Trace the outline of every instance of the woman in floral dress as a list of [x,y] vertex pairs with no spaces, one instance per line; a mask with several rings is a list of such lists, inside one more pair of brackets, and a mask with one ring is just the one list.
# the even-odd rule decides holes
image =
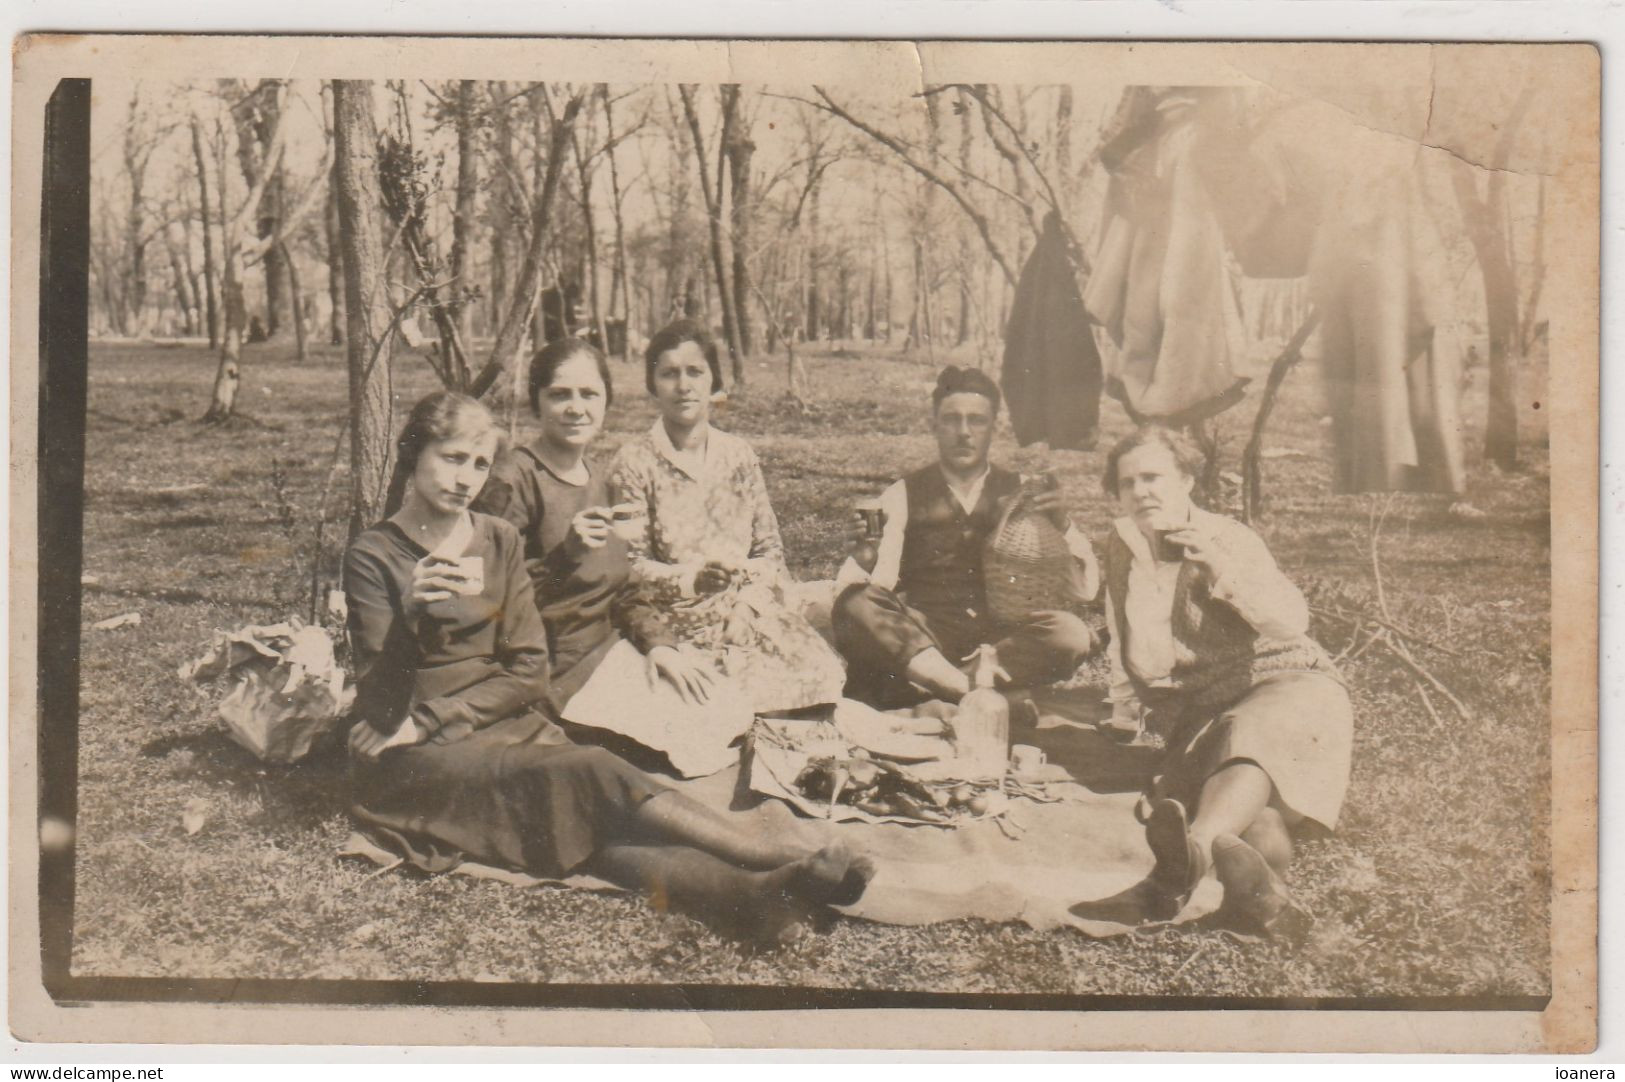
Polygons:
[[785,588],[793,583],[784,564],[783,545],[758,459],[746,441],[709,425],[710,400],[722,383],[716,345],[702,326],[682,319],[656,333],[646,352],[646,382],[661,415],[649,432],[623,447],[609,471],[616,498],[641,512],[646,529],[631,542],[633,587],[668,614],[668,627],[679,639],[705,651],[744,691],[758,713],[791,710],[837,700],[846,677],[833,647],[785,601]]

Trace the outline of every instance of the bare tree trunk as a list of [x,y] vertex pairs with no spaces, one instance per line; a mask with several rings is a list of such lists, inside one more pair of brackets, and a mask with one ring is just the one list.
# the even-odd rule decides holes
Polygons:
[[1539,321],[1540,300],[1546,272],[1545,249],[1546,179],[1543,174],[1538,181],[1538,198],[1535,222],[1530,288],[1522,308],[1521,324],[1518,335],[1519,353],[1526,358],[1533,348],[1536,328]]
[[[816,341],[820,336],[824,313],[822,281],[821,208],[821,178],[816,176],[810,182],[807,201],[808,212],[806,219],[807,236],[803,246],[807,262],[806,281],[806,299],[803,332],[803,341]],[[809,163],[809,168],[814,168],[813,163]]]
[[587,155],[583,153],[580,140],[573,132],[571,142],[576,166],[586,252],[589,312],[592,326],[600,348],[608,355],[609,343],[599,285],[599,261],[596,223],[592,203],[592,184],[595,170]]
[[1488,414],[1485,431],[1485,458],[1504,471],[1516,468],[1518,460],[1517,371],[1519,357],[1514,356],[1519,326],[1517,282],[1508,249],[1510,224],[1505,217],[1504,196],[1505,168],[1515,136],[1532,98],[1532,88],[1524,89],[1503,127],[1488,169],[1487,193],[1481,199],[1476,182],[1480,168],[1458,159],[1453,161],[1452,179],[1466,229],[1480,268],[1484,289],[1489,358]]
[[[289,301],[286,288],[287,276],[284,254],[279,245],[272,244],[266,252],[262,265],[266,303],[266,341],[285,341],[291,328],[288,315]],[[261,216],[259,236],[263,241],[275,235],[280,214],[280,190],[282,186],[280,177],[274,176],[272,182],[267,188],[268,205],[279,208],[276,213],[266,213]]]
[[484,395],[516,358],[540,287],[541,271],[551,227],[551,214],[566,151],[576,118],[584,101],[584,92],[576,92],[570,97],[561,113],[552,123],[543,179],[534,199],[527,248],[513,294],[485,366],[475,379],[469,391],[476,397]]
[[918,349],[929,335],[926,296],[928,285],[926,278],[923,241],[917,235],[913,240],[913,261],[914,289],[909,326],[903,350]]
[[[266,331],[268,341],[284,341],[289,335],[290,298],[285,295],[286,276],[285,253],[280,244],[271,243],[266,251],[263,264],[266,296]],[[284,211],[285,179],[283,163],[280,158],[272,170],[260,206],[259,236],[264,240],[275,237],[280,228]],[[272,126],[280,122],[280,118],[267,110],[261,113],[255,125],[256,133],[262,147],[268,142]]]
[[208,170],[204,153],[200,121],[194,115],[190,122],[192,146],[198,182],[200,214],[202,230],[206,307],[206,322],[210,349],[218,348],[219,338],[218,285],[214,251],[214,232],[211,218],[208,185]]
[[302,301],[302,292],[295,259],[285,243],[278,242],[277,247],[281,252],[283,262],[287,270],[289,292],[291,301],[290,308],[290,316],[293,326],[296,348],[296,360],[302,362],[308,359],[305,322],[303,318]]
[[1476,167],[1457,161],[1452,173],[1466,228],[1479,264],[1483,283],[1488,343],[1489,386],[1484,451],[1486,459],[1503,470],[1515,469],[1517,462],[1516,358],[1512,354],[1518,324],[1516,279],[1506,256],[1501,230],[1506,224],[1497,220],[1499,171],[1491,172],[1491,199],[1480,201],[1476,189]]
[[166,246],[173,287],[181,320],[183,334],[189,336],[195,333],[195,323],[184,271],[182,267],[178,249],[166,233]]
[[127,125],[123,143],[123,158],[129,190],[129,202],[126,215],[127,280],[125,314],[121,334],[143,333],[147,288],[145,257],[149,239],[146,234],[145,175],[156,140],[149,138],[141,119],[139,84],[130,99]]
[[494,158],[493,170],[500,173],[500,180],[494,174],[488,201],[491,234],[490,253],[490,299],[487,322],[489,332],[494,335],[508,302],[508,236],[514,228],[512,211],[514,178],[518,175],[514,152],[508,88],[507,82],[497,82],[491,88],[497,100],[492,135]]
[[[687,123],[691,133],[695,157],[698,164],[702,193],[706,206],[710,238],[710,251],[717,289],[724,335],[731,360],[735,384],[744,382],[744,369],[728,285],[728,264],[724,256],[721,229],[721,211],[718,192],[713,190],[702,131],[694,99],[694,85],[681,83],[679,90]],[[727,120],[724,116],[725,142]]]
[[872,248],[871,257],[866,280],[865,314],[863,336],[866,342],[873,342],[877,336],[877,267]]
[[189,206],[187,214],[180,226],[181,238],[178,246],[181,260],[181,267],[194,318],[190,321],[191,327],[189,334],[202,334],[205,329],[205,303],[200,282],[201,276],[192,258],[192,225]]
[[[206,421],[224,421],[232,415],[241,379],[240,361],[247,316],[243,290],[244,272],[251,259],[262,259],[278,246],[323,193],[322,180],[330,164],[331,143],[324,146],[324,156],[315,178],[291,207],[284,207],[275,230],[269,237],[257,236],[255,215],[267,186],[281,165],[286,139],[286,130],[279,119],[267,129],[267,140],[262,146],[251,129],[242,135],[250,145],[238,147],[249,189],[235,217],[226,212],[226,169],[219,171],[222,220],[223,305],[226,317],[219,365]],[[277,99],[268,111],[280,118],[281,85],[276,80],[265,80],[254,93]],[[263,100],[246,109],[246,98],[234,108],[240,117],[265,106]],[[251,118],[243,123],[252,128]]]
[[1055,140],[1056,170],[1059,175],[1059,193],[1062,203],[1061,212],[1064,219],[1075,206],[1078,180],[1073,171],[1072,148],[1072,129],[1074,109],[1074,92],[1071,85],[1064,84],[1059,88],[1056,110],[1056,131]]
[[458,82],[456,120],[458,167],[449,273],[452,280],[446,292],[447,317],[456,326],[462,342],[467,343],[472,339],[472,325],[464,299],[470,287],[469,266],[476,220],[476,202],[479,180],[478,146],[476,124],[476,81],[462,80]]
[[330,307],[328,335],[330,345],[340,345],[344,343],[345,320],[344,296],[343,249],[339,226],[336,167],[328,181],[328,195],[325,203],[324,220],[327,248],[328,294]]
[[617,146],[611,100],[607,84],[600,84],[598,89],[602,101],[606,124],[606,137],[609,147],[608,155],[610,172],[615,252],[614,276],[622,300],[624,328],[622,340],[622,356],[628,362],[632,361],[631,339],[634,321],[634,309],[629,285],[622,203],[623,198],[618,170],[616,151]]
[[377,140],[370,82],[339,80],[333,81],[334,96],[335,174],[346,295],[346,348],[349,385],[351,464],[350,536],[381,519],[390,471],[392,416],[390,393],[390,367],[393,342],[383,340],[393,334],[381,312],[386,305],[381,283],[381,241],[377,211],[380,200],[375,159]]
[[225,254],[222,293],[224,321],[221,350],[209,408],[204,419],[208,421],[223,421],[234,415],[236,399],[241,380],[240,364],[247,324],[246,304],[242,282],[243,268],[243,254],[240,246],[231,246]]
[[[755,146],[742,118],[738,116],[736,107],[725,144],[730,182],[733,286],[736,303],[739,344],[743,354],[749,356],[753,350],[749,302],[751,294],[751,279],[747,257],[752,233],[751,178],[750,173]],[[737,103],[739,87],[731,87]]]
[[[970,239],[962,220],[957,231],[959,267],[956,276],[958,284],[958,315],[955,339],[956,346],[962,346],[969,340],[972,304],[969,269],[973,264]],[[959,152],[960,166],[965,175],[970,175],[972,160],[972,103],[968,93],[961,88],[956,105],[960,115]]]

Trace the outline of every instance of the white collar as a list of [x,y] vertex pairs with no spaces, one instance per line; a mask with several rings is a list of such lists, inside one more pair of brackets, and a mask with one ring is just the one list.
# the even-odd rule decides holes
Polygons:
[[952,478],[939,462],[939,469],[950,492],[960,504],[968,515],[979,501],[987,479],[991,472],[991,464],[986,464],[978,476],[967,482],[960,482]]
[[662,419],[657,417],[650,432],[655,449],[675,467],[691,479],[698,480],[709,458],[713,442],[720,434],[717,429],[708,425],[705,448],[698,450],[678,450],[673,443]]

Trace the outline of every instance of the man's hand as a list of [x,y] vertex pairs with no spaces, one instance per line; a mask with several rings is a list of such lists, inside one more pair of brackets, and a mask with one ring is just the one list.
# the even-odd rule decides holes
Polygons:
[[852,555],[857,547],[869,537],[865,517],[861,511],[853,511],[847,521],[844,535],[845,549],[848,555]]
[[715,682],[715,675],[709,665],[689,651],[669,646],[656,646],[647,654],[651,683],[656,679],[663,679],[673,686],[684,703],[703,705],[709,702]]
[[1060,488],[1043,488],[1028,499],[1028,506],[1033,510],[1046,515],[1057,528],[1063,531],[1071,524],[1068,507]]

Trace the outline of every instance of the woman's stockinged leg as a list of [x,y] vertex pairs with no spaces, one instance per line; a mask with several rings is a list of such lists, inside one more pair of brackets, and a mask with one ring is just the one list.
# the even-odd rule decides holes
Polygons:
[[798,924],[804,907],[787,888],[788,872],[746,871],[699,849],[678,845],[621,845],[607,846],[594,855],[589,866],[596,873],[613,882],[644,893],[658,911],[672,909],[704,917],[707,922],[733,933],[771,941],[783,938],[786,930]]
[[1291,861],[1293,849],[1291,838],[1285,819],[1280,811],[1272,805],[1264,808],[1250,826],[1240,834],[1241,839],[1260,853],[1278,875],[1285,876]]
[[778,867],[806,856],[807,850],[772,838],[746,832],[722,814],[674,790],[666,790],[651,797],[639,806],[635,815],[638,832],[654,842],[692,846],[743,868],[762,870]]
[[1242,835],[1250,829],[1268,807],[1273,794],[1273,784],[1268,774],[1255,763],[1247,760],[1236,760],[1226,764],[1207,778],[1203,785],[1190,831],[1193,838],[1205,852],[1209,851],[1214,837],[1223,834]]
[[1235,925],[1267,935],[1301,930],[1303,911],[1294,905],[1282,877],[1291,857],[1291,845],[1282,811],[1271,803],[1275,791],[1269,775],[1253,761],[1236,761],[1227,764],[1204,782],[1196,819],[1191,828],[1192,840],[1210,854],[1225,895],[1221,909]]
[[669,789],[642,802],[634,818],[637,831],[653,842],[691,847],[742,869],[785,871],[789,888],[813,901],[847,905],[859,897],[873,873],[873,865],[866,858],[854,857],[844,843],[836,842],[815,851],[744,831],[724,814]]

